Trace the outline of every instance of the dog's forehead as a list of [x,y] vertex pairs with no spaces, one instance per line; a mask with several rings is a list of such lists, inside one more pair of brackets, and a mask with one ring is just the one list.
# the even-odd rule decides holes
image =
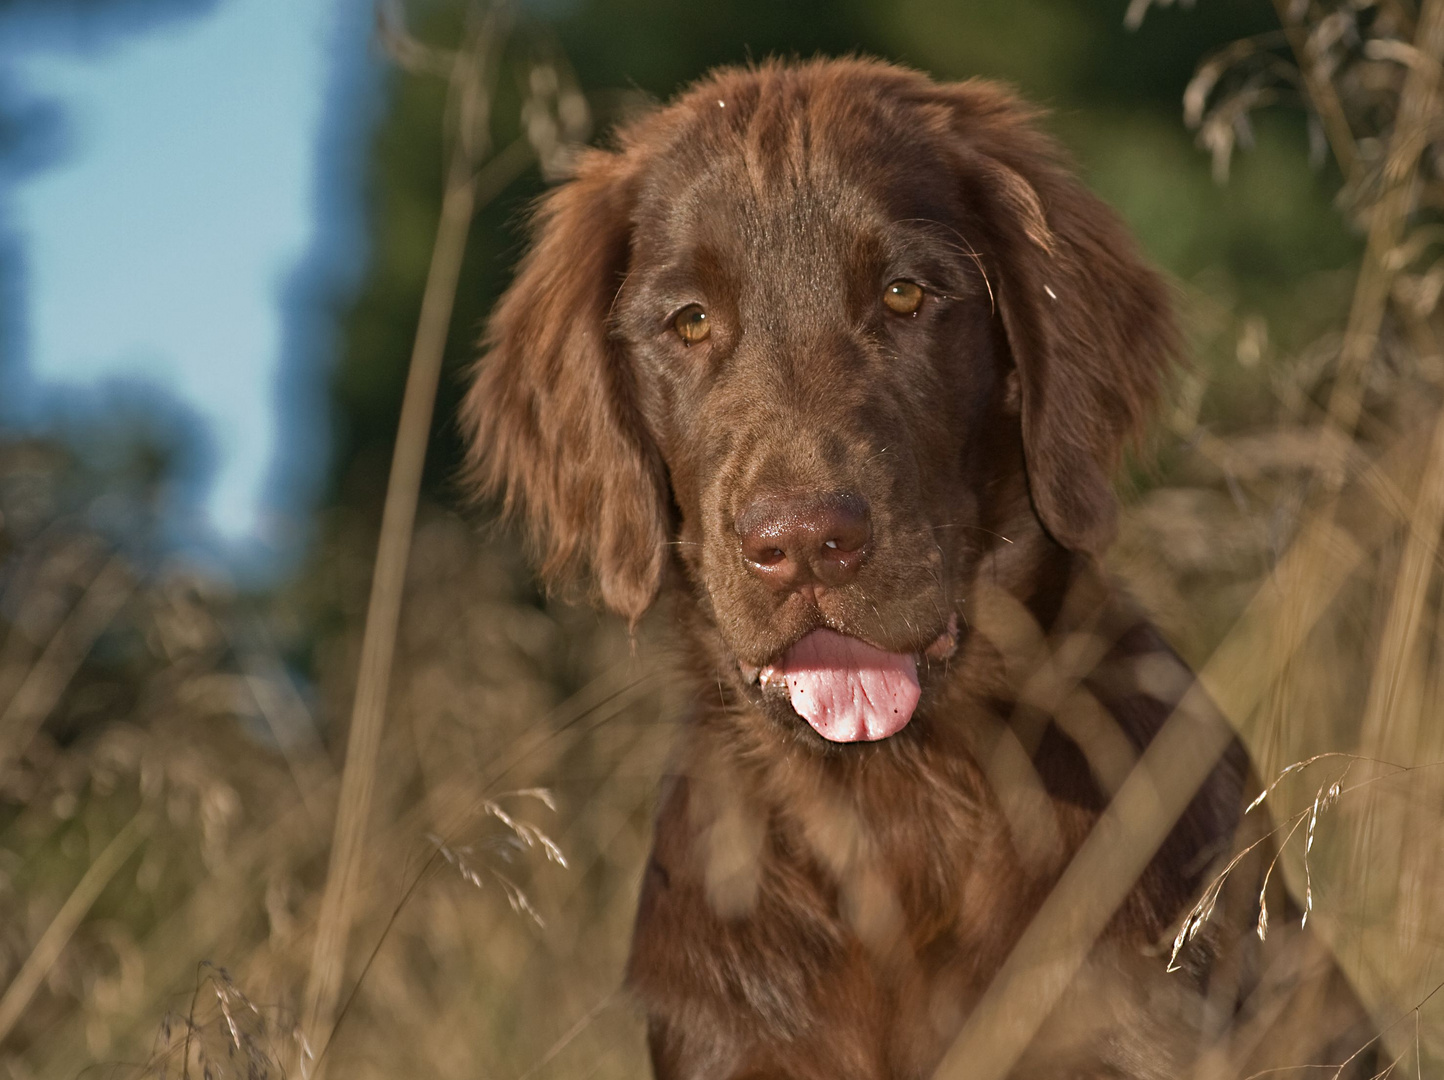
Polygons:
[[792,73],[760,72],[735,84],[699,90],[659,116],[671,138],[650,144],[634,210],[634,248],[657,254],[654,264],[671,263],[696,246],[764,272],[784,272],[848,260],[870,241],[881,239],[892,223],[945,215],[954,189],[943,148],[907,102],[870,98],[866,108],[884,113],[889,123],[862,122],[858,103],[835,86],[822,88],[779,77]]
[[684,183],[658,193],[655,203],[639,221],[639,242],[667,254],[669,263],[699,249],[753,273],[786,273],[823,263],[847,262],[859,244],[879,236],[887,220],[881,202],[859,183],[842,178],[801,177],[791,182],[765,178],[750,184],[740,168],[723,168],[685,179]]
[[721,132],[701,155],[695,151],[657,159],[647,171],[637,209],[637,227],[660,241],[690,237],[724,245],[730,240],[751,244],[789,245],[803,238],[835,233],[844,223],[856,226],[880,217],[886,181],[860,168],[843,168],[826,142],[794,132],[789,145],[764,148]]

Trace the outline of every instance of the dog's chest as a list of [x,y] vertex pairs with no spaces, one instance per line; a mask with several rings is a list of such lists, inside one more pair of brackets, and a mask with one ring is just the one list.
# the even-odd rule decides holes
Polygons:
[[750,1015],[753,1033],[795,1044],[810,1032],[848,1030],[873,1048],[906,1048],[909,1055],[946,1040],[1001,963],[1038,893],[1019,868],[1001,815],[966,769],[919,776],[913,762],[873,762],[868,776],[850,785],[802,769],[782,778],[743,774],[714,759],[707,768],[670,782],[659,814],[654,852],[644,881],[628,980],[652,1011],[694,1010],[720,1018]]

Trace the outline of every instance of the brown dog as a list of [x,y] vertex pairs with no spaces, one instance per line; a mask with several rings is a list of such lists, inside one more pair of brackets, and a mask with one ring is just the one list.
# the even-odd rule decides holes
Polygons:
[[[721,71],[621,133],[615,151],[591,151],[540,208],[534,245],[496,311],[463,416],[477,489],[502,495],[528,522],[549,581],[590,571],[607,606],[634,621],[667,591],[688,646],[697,704],[660,807],[627,979],[645,1007],[658,1077],[928,1077],[1115,789],[1191,680],[1184,667],[1097,570],[1116,520],[1109,472],[1151,409],[1178,345],[1167,293],[1108,209],[1076,182],[1026,106],[987,82],[939,85],[916,73],[858,60]],[[1076,983],[1104,1007],[1052,1017],[1018,1068],[1028,1075],[1176,1076],[1203,1036],[1210,949],[1193,950],[1187,971],[1165,975],[1166,941],[1236,826],[1245,765],[1236,746],[1219,761],[1108,925]]]

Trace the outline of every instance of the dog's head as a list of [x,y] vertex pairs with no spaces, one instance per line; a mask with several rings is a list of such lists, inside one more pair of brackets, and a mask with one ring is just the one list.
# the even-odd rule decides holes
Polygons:
[[525,516],[548,580],[590,572],[606,605],[635,621],[674,572],[715,629],[719,675],[787,724],[799,714],[834,742],[884,738],[906,724],[919,698],[918,661],[948,652],[968,584],[990,550],[1024,535],[1096,555],[1110,542],[1116,514],[1109,473],[1151,405],[1176,343],[1166,294],[1111,212],[1074,180],[1026,107],[990,83],[936,84],[916,73],[857,60],[722,71],[622,133],[616,151],[589,151],[570,180],[541,203],[534,243],[491,320],[483,359],[463,410],[474,482]]

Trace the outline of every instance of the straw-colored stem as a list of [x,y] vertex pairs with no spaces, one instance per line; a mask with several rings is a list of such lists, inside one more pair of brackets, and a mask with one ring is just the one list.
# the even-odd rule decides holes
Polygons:
[[411,542],[435,400],[466,243],[477,206],[491,199],[529,163],[534,152],[523,137],[478,167],[490,149],[489,118],[507,16],[505,4],[495,4],[473,20],[463,46],[452,55],[447,139],[450,164],[411,357],[389,477],[366,621],[330,859],[306,990],[303,1029],[312,1048],[319,1048],[314,1076],[322,1074],[325,1052],[337,1024],[347,947],[362,879],[362,856],[375,780]]
[[[1399,269],[1393,257],[1415,199],[1417,168],[1437,106],[1440,63],[1444,58],[1444,4],[1437,0],[1423,0],[1414,45],[1423,62],[1411,64],[1402,89],[1381,180],[1381,191],[1369,211],[1368,237],[1354,294],[1328,410],[1331,421],[1340,431],[1351,435],[1356,428],[1362,404],[1365,367],[1375,352],[1394,279]],[[1325,471],[1331,490],[1342,484],[1342,470],[1333,465]]]
[[1308,34],[1304,27],[1290,17],[1290,0],[1274,0],[1275,10],[1305,83],[1306,90],[1320,119],[1332,153],[1346,179],[1353,178],[1357,163],[1357,149],[1356,142],[1337,92],[1328,77],[1322,72],[1308,40]]
[[1389,745],[1390,722],[1396,708],[1408,666],[1417,653],[1420,627],[1427,607],[1428,594],[1438,556],[1441,528],[1444,524],[1444,411],[1436,417],[1428,458],[1419,482],[1417,500],[1414,506],[1374,670],[1361,735],[1362,752],[1388,757],[1408,753],[1406,748]]
[[341,986],[375,778],[411,540],[436,393],[455,294],[475,205],[475,176],[468,162],[454,158],[444,199],[413,348],[389,478],[363,638],[355,701],[353,706],[330,861],[306,995],[305,1029],[313,1046],[324,1046],[332,1027]]
[[136,814],[118,833],[91,864],[41,936],[0,999],[0,1044],[9,1035],[81,922],[106,886],[138,847],[145,836],[143,814]]
[[97,640],[131,597],[135,584],[128,561],[122,555],[114,555],[100,570],[72,611],[61,624],[0,715],[0,767],[22,754],[58,702]]

